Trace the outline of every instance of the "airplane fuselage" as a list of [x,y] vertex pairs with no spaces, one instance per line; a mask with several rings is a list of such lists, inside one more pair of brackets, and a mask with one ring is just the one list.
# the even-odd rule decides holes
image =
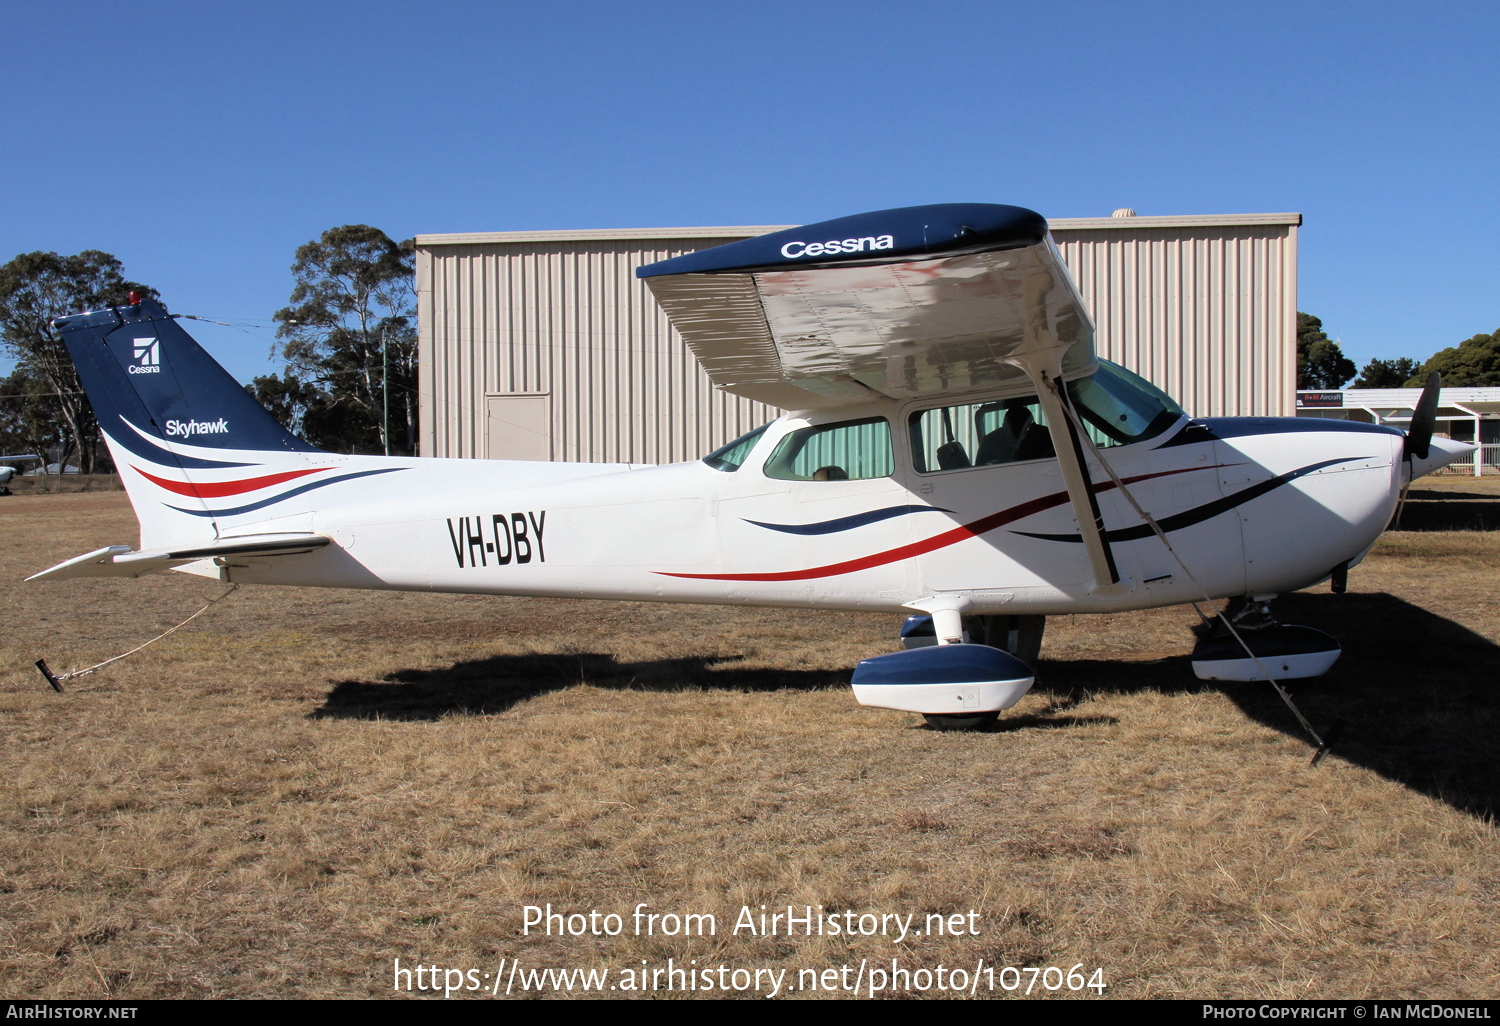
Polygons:
[[306,512],[286,515],[287,501],[216,518],[220,537],[304,530],[328,536],[333,544],[305,555],[192,566],[193,571],[249,583],[895,611],[928,595],[961,592],[979,613],[1087,613],[1171,605],[1212,596],[1275,594],[1315,583],[1341,564],[1357,562],[1389,522],[1400,489],[1402,435],[1392,430],[1353,423],[1282,418],[1182,419],[1154,438],[1101,451],[1141,505],[1160,523],[1198,584],[1193,583],[1092,458],[1088,463],[1122,588],[1098,594],[1055,457],[919,472],[905,425],[916,404],[879,403],[860,410],[861,417],[890,421],[894,468],[889,475],[851,480],[791,480],[767,476],[764,464],[784,437],[837,417],[786,415],[769,426],[737,469],[724,471],[701,461],[658,467],[326,456],[307,459],[338,481]]

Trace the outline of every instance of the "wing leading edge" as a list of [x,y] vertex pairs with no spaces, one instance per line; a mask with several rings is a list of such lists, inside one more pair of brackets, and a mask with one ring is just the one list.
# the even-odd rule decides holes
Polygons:
[[786,409],[805,410],[863,403],[880,397],[906,399],[983,389],[1024,378],[1021,362],[1059,364],[1063,378],[1088,373],[1095,367],[1092,322],[1040,214],[1018,207],[978,204],[945,204],[875,212],[782,231],[644,266],[638,270],[715,385],[729,392]]

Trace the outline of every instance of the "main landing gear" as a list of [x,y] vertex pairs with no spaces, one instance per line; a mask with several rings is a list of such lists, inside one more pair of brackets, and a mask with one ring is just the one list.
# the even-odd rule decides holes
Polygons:
[[[931,726],[940,730],[973,730],[992,724],[1002,711],[1016,704],[1035,682],[1031,665],[1039,654],[1046,617],[1035,615],[963,617],[962,642],[940,645],[932,616],[909,616],[900,633],[907,651],[861,661],[852,681],[860,704],[920,712]],[[956,614],[947,629],[960,634]]]

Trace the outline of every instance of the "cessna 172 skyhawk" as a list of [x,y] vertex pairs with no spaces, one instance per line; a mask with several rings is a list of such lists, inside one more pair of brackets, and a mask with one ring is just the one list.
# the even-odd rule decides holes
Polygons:
[[[1044,615],[1136,609],[1242,596],[1257,610],[1273,595],[1346,574],[1388,524],[1404,484],[1469,452],[1469,445],[1431,438],[1434,391],[1411,432],[1338,420],[1189,418],[1171,398],[1136,375],[1095,357],[1092,322],[1039,214],[1014,206],[951,204],[880,211],[797,228],[677,257],[637,269],[716,386],[789,412],[696,462],[659,466],[340,456],[318,450],[286,432],[152,299],[58,319],[141,526],[140,549],[110,545],[37,574],[31,580],[137,575],[168,568],[239,583],[926,612],[931,644],[864,661],[854,675],[855,695],[866,704],[921,712],[940,725],[974,725],[1013,705],[1031,685],[1033,660]],[[1200,675],[1265,680],[1264,661],[1288,678],[1324,672],[1339,652],[1336,641],[1304,628],[1262,630],[1259,649],[1198,652]]]

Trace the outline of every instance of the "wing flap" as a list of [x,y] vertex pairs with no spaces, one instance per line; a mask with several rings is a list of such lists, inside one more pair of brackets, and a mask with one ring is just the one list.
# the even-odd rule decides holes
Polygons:
[[823,398],[787,380],[775,342],[771,335],[753,277],[747,274],[688,274],[649,279],[647,284],[712,381],[723,390],[781,408],[804,408],[823,404]]
[[327,536],[312,534],[275,534],[222,538],[211,544],[160,551],[131,551],[127,545],[108,546],[73,558],[27,578],[27,581],[68,579],[90,577],[118,577],[133,578],[201,560],[232,556],[267,557],[304,554],[328,545],[331,541]]

